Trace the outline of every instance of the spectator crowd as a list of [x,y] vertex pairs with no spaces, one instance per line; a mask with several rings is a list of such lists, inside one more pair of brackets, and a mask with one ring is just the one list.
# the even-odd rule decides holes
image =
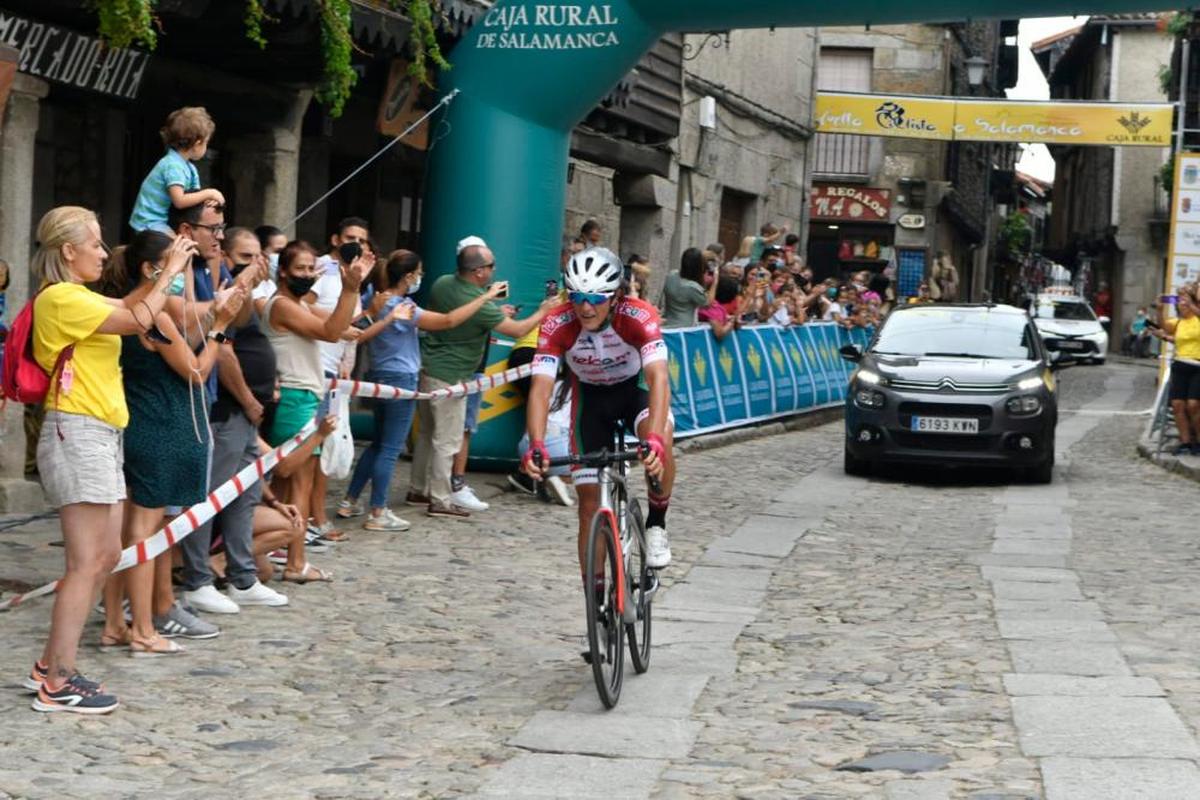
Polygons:
[[[137,657],[172,657],[186,652],[185,640],[213,639],[222,632],[213,620],[255,606],[277,608],[290,604],[273,579],[297,585],[332,581],[333,574],[313,560],[349,538],[345,523],[360,517],[365,531],[402,532],[411,528],[388,491],[416,419],[410,482],[402,503],[433,517],[464,519],[489,509],[466,482],[467,458],[480,413],[480,394],[425,400],[371,400],[372,440],[353,465],[345,398],[329,390],[336,380],[353,377],[405,390],[437,391],[483,375],[493,334],[514,339],[509,367],[531,362],[543,316],[564,300],[560,282],[548,281],[545,300],[527,317],[505,302],[504,267],[482,238],[467,235],[456,247],[456,272],[426,284],[422,256],[409,250],[380,251],[364,218],[343,218],[320,248],[257,220],[227,220],[223,193],[201,184],[194,162],[204,156],[216,125],[203,108],[173,111],[161,131],[166,153],[144,179],[130,218],[128,244],[109,251],[94,212],[74,205],[54,208],[40,219],[31,269],[38,292],[14,322],[5,351],[4,392],[19,401],[32,371],[50,379],[26,406],[26,435],[37,451],[30,461],[62,523],[66,569],[55,598],[48,640],[24,682],[36,710],[103,714],[119,706],[118,697],[76,669],[87,617],[100,594],[105,619],[96,644]],[[888,269],[817,282],[787,228],[766,225],[729,259],[720,245],[685,250],[678,268],[657,282],[649,259],[631,254],[625,262],[625,291],[661,306],[664,327],[709,325],[718,339],[747,324],[801,325],[821,319],[849,328],[875,326],[898,300]],[[159,555],[113,575],[123,548],[136,547],[273,448],[291,440],[314,421],[318,427],[263,480],[244,488],[209,521]],[[508,478],[518,490],[564,505],[573,502],[560,473],[537,483],[517,472]],[[555,391],[547,443],[566,451],[570,427],[569,391]],[[603,244],[603,227],[590,219],[576,237],[564,237],[559,268],[577,251]],[[330,474],[350,478],[344,497],[328,498]],[[0,303],[8,281],[8,265],[0,261]]]

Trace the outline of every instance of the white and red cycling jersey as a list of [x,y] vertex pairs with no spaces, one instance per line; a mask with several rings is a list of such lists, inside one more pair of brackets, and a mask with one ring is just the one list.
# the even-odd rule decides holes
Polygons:
[[566,303],[549,312],[542,322],[537,351],[533,361],[533,374],[555,377],[563,359],[582,383],[605,386],[617,384],[636,377],[645,365],[667,360],[667,349],[661,335],[659,314],[653,306],[641,300],[626,297],[616,300],[610,316],[610,323],[600,330],[592,332],[584,330],[571,303]]

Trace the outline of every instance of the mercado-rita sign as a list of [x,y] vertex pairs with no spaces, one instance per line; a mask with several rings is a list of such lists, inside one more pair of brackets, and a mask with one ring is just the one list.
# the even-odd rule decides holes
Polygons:
[[126,99],[136,99],[149,59],[148,53],[132,49],[107,47],[99,38],[82,34],[64,27],[28,19],[0,10],[0,43],[19,50],[18,71],[36,77],[90,91]]
[[838,220],[864,222],[889,222],[890,191],[886,189],[872,188],[844,185],[824,185],[818,184],[813,186],[810,198],[810,218],[814,220]]
[[964,141],[1126,146],[1170,146],[1172,138],[1173,105],[1167,104],[1065,102],[1037,102],[834,92],[819,92],[815,104],[816,127],[819,132],[861,135]]

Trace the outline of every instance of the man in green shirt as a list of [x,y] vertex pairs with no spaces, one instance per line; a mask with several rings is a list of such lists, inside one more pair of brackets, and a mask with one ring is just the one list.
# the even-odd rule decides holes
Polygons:
[[[464,519],[471,513],[451,502],[451,476],[453,460],[462,443],[466,406],[466,396],[417,402],[418,436],[414,450],[412,475],[407,501],[411,505],[427,505],[427,515]],[[548,298],[531,317],[515,321],[494,301],[487,303],[472,317],[456,328],[429,333],[421,340],[422,367],[418,389],[423,392],[435,391],[474,378],[492,330],[517,340],[539,324],[546,313],[557,304],[557,298]],[[438,278],[430,290],[428,310],[446,313],[480,296],[495,278],[495,257],[484,241],[477,237],[469,237],[459,242],[456,273]]]

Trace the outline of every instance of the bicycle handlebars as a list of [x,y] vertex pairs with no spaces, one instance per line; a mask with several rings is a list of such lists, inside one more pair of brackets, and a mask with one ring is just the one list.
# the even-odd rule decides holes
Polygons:
[[[644,442],[639,442],[638,448],[634,450],[620,450],[614,451],[606,448],[599,451],[550,459],[548,463],[543,465],[541,461],[540,453],[534,453],[534,462],[540,467],[580,466],[591,468],[603,468],[619,462],[632,462],[640,460],[642,453],[649,451],[649,445]],[[654,494],[662,494],[661,483],[655,478],[648,476],[649,485],[651,490]]]

